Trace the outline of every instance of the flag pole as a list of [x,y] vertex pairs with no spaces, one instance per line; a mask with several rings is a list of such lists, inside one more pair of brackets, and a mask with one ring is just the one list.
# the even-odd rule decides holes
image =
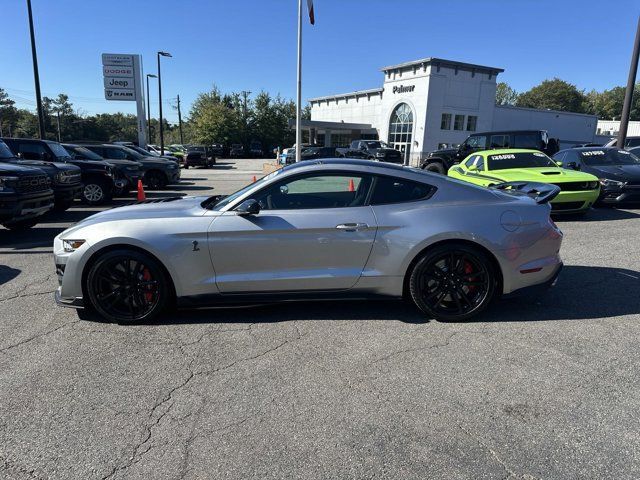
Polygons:
[[301,161],[301,145],[302,141],[301,124],[301,73],[302,51],[302,0],[298,0],[298,34],[297,57],[297,92],[296,115],[296,162]]

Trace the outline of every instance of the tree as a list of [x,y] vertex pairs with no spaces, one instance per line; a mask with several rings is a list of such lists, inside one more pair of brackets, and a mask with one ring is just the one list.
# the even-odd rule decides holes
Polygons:
[[17,118],[17,110],[15,107],[15,102],[11,99],[4,89],[0,88],[0,136],[5,136],[5,127],[8,129],[6,134],[11,135],[11,125],[14,124]]
[[496,99],[495,103],[498,105],[515,105],[518,99],[518,93],[505,82],[499,82],[496,87]]
[[229,144],[242,142],[242,115],[238,96],[227,95],[223,96],[215,85],[211,91],[198,95],[191,109],[189,117],[192,124],[195,142],[206,144],[219,143]]
[[587,96],[574,85],[560,79],[555,78],[551,80],[545,80],[539,85],[534,87],[528,91],[520,94],[515,105],[522,107],[545,109],[583,113],[588,109]]
[[[619,86],[602,92],[592,91],[587,94],[588,108],[589,113],[593,113],[602,119],[614,119],[619,120],[621,116],[622,112],[626,88]],[[640,120],[640,84],[636,84],[634,90],[630,115],[630,120]]]

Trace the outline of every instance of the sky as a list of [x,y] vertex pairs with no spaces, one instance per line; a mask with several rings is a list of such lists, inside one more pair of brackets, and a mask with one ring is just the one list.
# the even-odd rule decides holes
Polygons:
[[[380,67],[427,57],[436,57],[503,68],[505,72],[497,78],[523,92],[545,79],[559,77],[587,90],[602,90],[626,83],[640,3],[636,0],[597,1],[589,0],[314,0],[316,25],[309,25],[305,0],[303,35],[303,99],[382,86],[383,78]],[[121,111],[135,114],[135,102],[104,101],[100,53],[141,53],[145,73],[155,73],[157,50],[169,51],[174,58],[162,58],[163,113],[171,123],[178,122],[174,99],[179,93],[185,115],[198,94],[216,85],[224,92],[248,90],[254,95],[261,90],[295,99],[296,73],[297,0],[32,0],[42,92],[46,97],[66,93],[76,108],[85,114]],[[35,109],[34,88],[26,0],[0,0],[0,84],[21,107]],[[151,84],[151,116],[157,115],[157,85]]]

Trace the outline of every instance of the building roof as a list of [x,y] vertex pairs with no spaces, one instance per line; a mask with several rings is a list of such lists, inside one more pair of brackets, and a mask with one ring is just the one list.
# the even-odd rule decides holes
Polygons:
[[381,71],[386,72],[390,70],[402,69],[407,67],[427,65],[436,65],[438,66],[458,68],[464,70],[474,70],[480,72],[494,73],[495,74],[503,72],[505,70],[501,68],[467,63],[449,60],[433,57],[429,57],[421,59],[402,63],[388,66],[382,68]]
[[356,97],[382,93],[384,88],[373,88],[375,89],[362,90],[345,93],[325,96],[319,97],[310,98],[309,101],[312,102],[317,102],[325,100],[331,100],[339,98]]

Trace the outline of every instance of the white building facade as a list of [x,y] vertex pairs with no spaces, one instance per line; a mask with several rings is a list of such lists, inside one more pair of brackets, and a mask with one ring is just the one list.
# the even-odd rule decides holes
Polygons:
[[311,120],[303,125],[310,130],[311,140],[329,146],[347,145],[350,140],[362,138],[379,138],[404,153],[409,163],[415,164],[429,152],[441,147],[458,145],[472,132],[493,131],[503,129],[535,129],[548,130],[551,137],[559,138],[562,146],[593,141],[597,120],[594,116],[563,112],[495,106],[497,77],[504,69],[435,58],[426,58],[382,68],[384,82],[381,88],[353,92],[310,99]]

